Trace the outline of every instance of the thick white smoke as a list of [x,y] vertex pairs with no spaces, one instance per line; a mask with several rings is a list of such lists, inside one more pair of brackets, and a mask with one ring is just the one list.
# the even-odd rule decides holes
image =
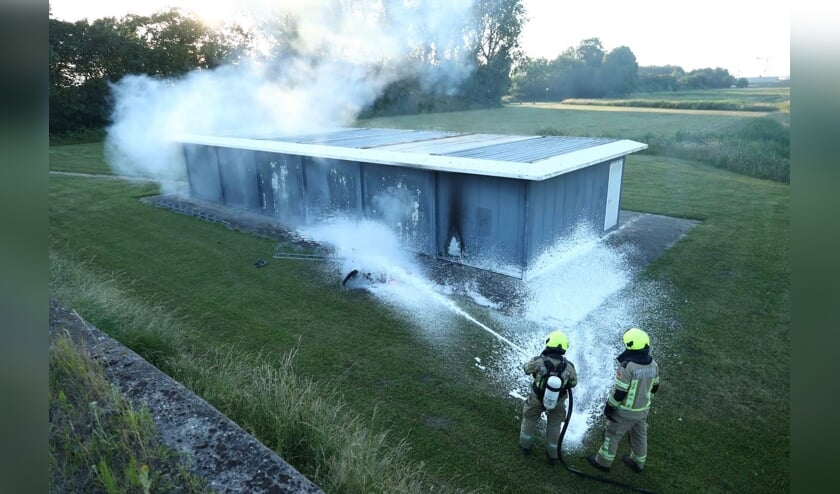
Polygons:
[[166,192],[176,192],[170,184],[184,178],[182,158],[171,139],[179,134],[254,135],[307,132],[351,125],[361,110],[374,101],[388,84],[407,76],[417,77],[425,87],[448,93],[473,70],[463,44],[463,30],[473,0],[429,1],[425,2],[366,0],[312,0],[295,2],[244,2],[242,23],[257,31],[253,56],[235,65],[225,65],[213,70],[198,70],[176,79],[163,79],[140,75],[127,76],[112,86],[115,107],[106,140],[106,158],[116,173],[148,176],[162,180]]

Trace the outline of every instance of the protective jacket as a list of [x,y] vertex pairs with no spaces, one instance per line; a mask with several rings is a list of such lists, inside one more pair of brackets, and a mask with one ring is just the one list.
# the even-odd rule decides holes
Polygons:
[[608,405],[627,412],[648,412],[653,395],[658,391],[659,383],[659,372],[657,362],[649,355],[649,348],[641,350],[626,350],[616,358],[619,363],[612,391],[608,400]]
[[541,400],[544,393],[544,384],[545,378],[552,368],[562,367],[563,369],[560,376],[564,384],[559,399],[561,401],[566,397],[567,389],[574,387],[577,383],[577,377],[574,365],[565,358],[564,351],[560,349],[547,348],[538,356],[534,357],[523,365],[523,369],[525,373],[533,376],[532,390]]

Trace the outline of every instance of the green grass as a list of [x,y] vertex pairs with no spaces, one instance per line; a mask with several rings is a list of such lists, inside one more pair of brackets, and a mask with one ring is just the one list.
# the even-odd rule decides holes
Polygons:
[[102,128],[84,128],[62,134],[55,134],[51,133],[49,136],[49,142],[50,146],[54,146],[75,144],[94,143],[103,141],[107,132]]
[[708,114],[694,114],[634,111],[630,110],[598,111],[579,109],[566,109],[560,104],[548,105],[511,104],[501,108],[445,113],[373,118],[360,121],[358,125],[366,127],[386,127],[416,129],[430,129],[522,135],[538,135],[540,129],[553,128],[557,134],[576,136],[608,137],[640,140],[647,135],[673,136],[679,129],[696,132],[722,131],[738,120],[756,118],[751,115],[739,116]]
[[56,145],[49,147],[49,162],[50,170],[54,171],[74,173],[99,174],[113,174],[113,171],[105,159],[103,153],[104,145],[102,141],[90,143],[78,144]]
[[603,137],[629,139],[648,144],[649,148],[644,153],[697,160],[721,168],[751,176],[783,182],[790,182],[790,113],[776,113],[769,116],[748,113],[732,114],[709,112],[658,111],[654,107],[639,111],[605,107],[591,110],[566,108],[561,104],[512,104],[498,109],[376,118],[359,121],[359,126],[448,130],[523,135],[557,135]]
[[748,104],[753,103],[784,103],[790,101],[790,87],[780,87],[778,88],[734,88],[652,92],[631,94],[629,98],[642,100],[699,101],[710,101],[733,100]]
[[562,104],[579,105],[657,108],[670,109],[711,110],[764,112],[789,111],[790,105],[790,88],[731,88],[712,90],[690,90],[667,92],[637,93],[621,99],[565,99]]
[[[628,184],[646,184],[650,187],[627,187],[623,200],[630,209],[702,219],[703,223],[657,261],[646,275],[676,288],[672,310],[681,330],[669,344],[668,380],[681,389],[657,395],[659,408],[674,416],[659,422],[660,434],[671,439],[661,446],[673,462],[700,462],[688,475],[702,476],[702,470],[715,471],[704,491],[735,492],[757,492],[788,491],[789,440],[790,254],[790,191],[787,185],[767,183],[673,159],[652,159],[627,167]],[[743,451],[755,451],[755,455],[742,455]]]
[[[204,359],[218,347],[233,346],[258,376],[262,359],[279,364],[291,350],[295,352],[294,372],[337,392],[347,413],[357,417],[373,437],[385,430],[396,445],[405,440],[410,449],[402,452],[407,465],[423,464],[428,480],[453,489],[518,493],[526,481],[530,492],[616,492],[616,488],[579,478],[534,459],[523,459],[516,448],[519,402],[499,393],[473,365],[462,365],[477,356],[487,360],[496,341],[466,323],[446,321],[452,334],[449,359],[413,328],[412,322],[361,293],[347,293],[313,261],[272,261],[258,270],[251,265],[256,258],[270,259],[274,243],[138,202],[137,197],[156,192],[153,186],[69,176],[50,177],[50,238],[53,251],[96,273],[144,306],[157,307],[188,322],[183,344],[174,345]],[[631,155],[627,162],[621,208],[703,220],[684,240],[661,256],[643,276],[670,290],[662,312],[650,315],[649,325],[667,335],[656,352],[665,377],[651,421],[649,462],[642,478],[617,465],[610,477],[661,492],[769,492],[789,490],[789,321],[790,299],[789,236],[790,186],[747,177],[693,161],[654,155]],[[611,112],[588,112],[597,123],[586,123],[584,115],[573,112],[523,108],[375,119],[366,125],[530,134],[534,126],[545,126],[544,115],[573,125],[617,132],[634,126]],[[682,122],[683,129],[728,128],[741,117],[681,116],[669,126],[647,116],[645,132],[674,133],[673,123]],[[106,306],[77,300],[71,305],[101,329],[117,335],[127,323]],[[200,391],[230,372],[220,365],[220,374],[202,376],[187,366],[168,368]],[[132,343],[131,333],[118,336],[163,362],[177,353],[169,343]],[[235,415],[250,402],[236,395],[215,398],[223,412]],[[309,469],[321,460],[305,449],[290,450],[296,462]],[[585,442],[589,450],[598,446],[598,427]],[[587,469],[580,456],[569,459],[570,464]],[[238,387],[235,381],[208,394]],[[257,432],[264,442],[273,443],[269,433]]]
[[157,434],[150,412],[144,408],[136,408],[112,385],[107,382],[100,363],[92,359],[85,349],[65,334],[57,333],[51,336],[49,360],[50,469],[51,475],[50,492],[95,492],[120,493],[178,492],[191,493],[209,492],[203,480],[189,472],[186,458],[182,458],[173,450],[162,444]]
[[646,136],[645,141],[649,146],[648,153],[683,158],[700,161],[744,175],[787,183],[790,181],[790,139],[789,118],[765,117],[736,122],[725,130],[713,132],[695,132],[679,130],[671,137],[652,135]]
[[[297,349],[265,353],[241,351],[229,344],[201,345],[202,332],[187,319],[156,305],[147,305],[133,298],[119,278],[96,275],[91,263],[74,261],[54,251],[50,255],[51,296],[99,317],[101,324],[111,326],[114,336],[141,353],[174,378],[191,388],[306,474],[328,492],[352,494],[362,492],[407,493],[430,491],[445,493],[466,492],[434,481],[421,464],[405,461],[410,447],[404,439],[394,438],[386,430],[372,431],[367,421],[346,406],[335,380],[323,379],[319,382],[298,372],[295,367]],[[59,340],[52,369],[61,378],[66,367],[71,367],[73,383],[90,375],[96,378],[64,392],[65,386],[54,393],[57,420],[54,449],[71,457],[72,462],[63,460],[60,454],[55,455],[54,482],[64,485],[64,479],[78,477],[86,465],[96,465],[99,481],[106,486],[126,484],[126,480],[110,475],[113,470],[99,459],[100,453],[89,453],[91,440],[77,440],[73,432],[91,418],[77,414],[74,427],[68,426],[61,411],[86,410],[92,402],[103,404],[104,394],[119,398],[106,383],[95,363],[81,356],[82,350],[76,348],[67,359],[66,340]],[[106,450],[109,444],[93,441],[97,448]],[[146,427],[142,432],[147,436],[154,431]],[[134,427],[125,429],[134,438]],[[146,463],[133,461],[130,465],[142,465]],[[75,365],[65,365],[71,359]]]

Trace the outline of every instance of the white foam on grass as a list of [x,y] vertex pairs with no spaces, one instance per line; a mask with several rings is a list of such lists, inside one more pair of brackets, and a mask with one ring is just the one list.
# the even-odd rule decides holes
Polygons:
[[[479,291],[473,280],[463,280],[463,287],[442,286],[431,281],[411,255],[401,249],[395,235],[384,225],[367,221],[334,220],[327,225],[307,229],[306,234],[316,241],[330,243],[336,254],[335,261],[343,275],[354,268],[363,273],[377,273],[371,277],[382,282],[369,283],[366,289],[386,305],[406,314],[406,320],[426,339],[442,350],[441,356],[468,359],[454,343],[463,337],[464,320],[479,333],[489,338],[491,350],[484,361],[474,357],[476,367],[496,383],[501,395],[514,399],[518,408],[529,393],[531,378],[523,373],[522,363],[543,351],[547,333],[560,328],[569,336],[570,346],[566,356],[574,364],[578,374],[578,385],[573,391],[573,413],[564,440],[564,449],[579,449],[588,432],[603,426],[601,417],[603,406],[614,379],[615,357],[621,350],[621,335],[630,326],[638,326],[660,296],[655,285],[643,287],[635,282],[624,252],[605,244],[593,233],[582,229],[540,256],[538,273],[524,282],[525,299],[520,313],[512,316],[496,311],[493,303]],[[453,292],[466,293],[478,306],[456,302]],[[472,313],[481,313],[486,320],[482,321]]]

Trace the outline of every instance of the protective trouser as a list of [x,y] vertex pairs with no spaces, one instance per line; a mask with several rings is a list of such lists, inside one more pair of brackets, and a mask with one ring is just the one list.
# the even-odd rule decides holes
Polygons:
[[[530,449],[533,444],[533,439],[541,414],[544,410],[542,402],[532,390],[523,407],[523,416],[520,433],[520,446],[526,449]],[[549,457],[554,459],[558,459],[558,443],[566,413],[565,406],[565,399],[559,401],[556,407],[547,413],[547,423],[545,436],[546,442],[546,450]]]
[[619,409],[613,413],[613,420],[608,420],[604,435],[604,440],[596,456],[596,460],[601,466],[610,467],[614,460],[619,443],[623,436],[629,432],[630,446],[631,452],[630,457],[640,469],[644,467],[647,451],[647,434],[648,426],[647,421],[648,411],[640,412],[631,412]]

